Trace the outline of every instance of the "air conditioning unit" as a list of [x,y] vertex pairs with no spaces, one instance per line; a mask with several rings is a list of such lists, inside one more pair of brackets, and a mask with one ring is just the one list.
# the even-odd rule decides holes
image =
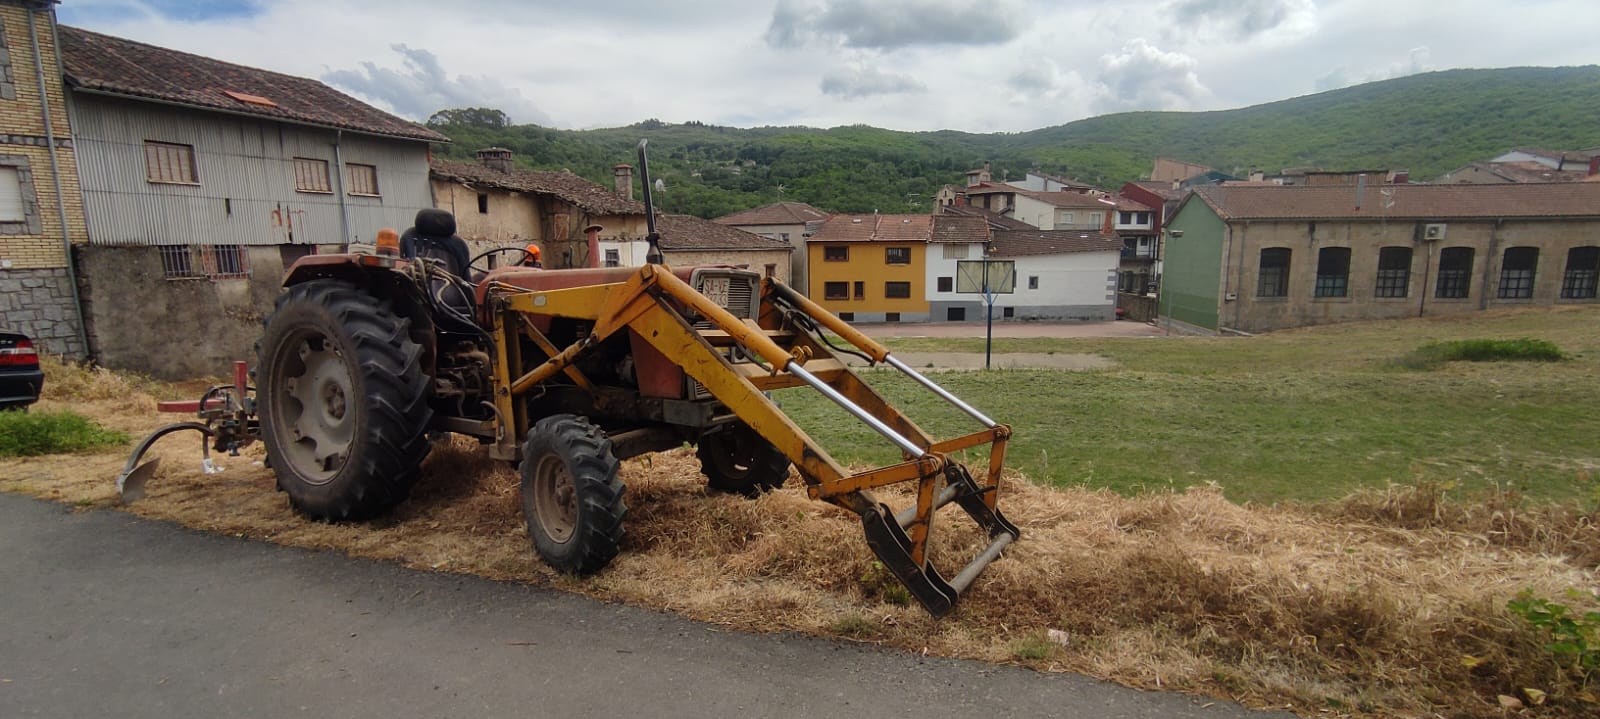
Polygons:
[[1445,223],[1427,223],[1422,226],[1422,240],[1430,242],[1439,241],[1445,238],[1447,226]]

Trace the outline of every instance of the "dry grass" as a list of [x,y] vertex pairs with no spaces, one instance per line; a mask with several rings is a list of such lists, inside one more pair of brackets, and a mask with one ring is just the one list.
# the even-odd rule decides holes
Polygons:
[[[1503,607],[1523,587],[1552,598],[1573,587],[1596,589],[1600,533],[1595,513],[1558,507],[1526,508],[1511,494],[1455,501],[1439,486],[1365,493],[1338,502],[1267,508],[1234,505],[1212,488],[1128,498],[1104,491],[1054,490],[1011,476],[1002,505],[1026,535],[982,576],[951,619],[932,621],[873,561],[852,515],[810,500],[794,486],[753,501],[705,493],[693,453],[674,451],[623,464],[630,511],[625,551],[608,569],[586,580],[557,575],[533,558],[519,515],[517,476],[461,438],[437,446],[412,499],[387,519],[362,525],[316,524],[293,514],[260,463],[259,446],[223,461],[227,471],[207,477],[198,471],[198,443],[181,435],[157,447],[168,460],[133,513],[222,533],[397,562],[408,566],[541,584],[753,631],[794,631],[873,642],[915,651],[1089,674],[1137,687],[1179,689],[1316,715],[1502,717],[1496,698],[1530,687],[1550,692],[1542,716],[1591,716],[1595,706],[1578,700],[1536,635]],[[112,480],[123,458],[114,453],[0,462],[0,488],[97,508],[115,505]],[[92,380],[69,406],[135,435],[158,425],[143,389],[101,393]],[[939,528],[936,558],[966,557],[979,539],[970,523],[953,511]]]

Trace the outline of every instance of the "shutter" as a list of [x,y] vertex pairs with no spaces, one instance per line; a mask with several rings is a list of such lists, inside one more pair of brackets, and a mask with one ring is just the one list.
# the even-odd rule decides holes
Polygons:
[[26,222],[26,216],[20,184],[20,176],[18,170],[13,167],[0,167],[0,222]]

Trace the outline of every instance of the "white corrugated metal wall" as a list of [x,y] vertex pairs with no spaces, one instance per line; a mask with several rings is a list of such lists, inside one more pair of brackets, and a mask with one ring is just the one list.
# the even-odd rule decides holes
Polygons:
[[[343,132],[340,151],[343,162],[376,166],[380,197],[345,196],[351,237],[342,237],[338,194],[296,192],[293,157],[323,159],[336,174],[335,131],[98,95],[72,94],[74,139],[91,244],[111,245],[206,244],[337,244],[372,241],[379,227],[407,228],[418,209],[432,207],[425,143]],[[147,180],[144,146],[145,140],[191,145],[194,151],[197,185],[153,183]],[[329,182],[337,191],[340,179],[335,175]]]

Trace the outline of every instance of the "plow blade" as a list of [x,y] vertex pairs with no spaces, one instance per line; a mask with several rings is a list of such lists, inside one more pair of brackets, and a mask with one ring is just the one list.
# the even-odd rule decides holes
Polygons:
[[209,458],[209,444],[206,442],[216,434],[207,424],[196,422],[184,422],[165,426],[148,435],[132,452],[123,469],[116,479],[116,484],[122,504],[130,504],[144,496],[144,488],[159,466],[160,457],[141,463],[141,458],[160,438],[172,433],[187,430],[197,431],[202,434],[202,450],[205,457]]

